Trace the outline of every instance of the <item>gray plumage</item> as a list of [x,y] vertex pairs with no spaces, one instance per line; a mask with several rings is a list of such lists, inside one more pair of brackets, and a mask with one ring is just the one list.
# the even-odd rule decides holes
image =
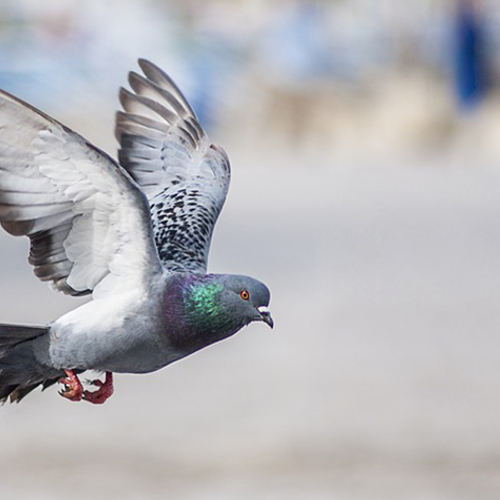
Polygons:
[[129,82],[135,94],[121,88],[120,99],[125,112],[117,112],[116,136],[121,146],[119,153],[120,164],[127,170],[148,197],[156,243],[161,261],[169,270],[182,271],[206,272],[208,255],[213,229],[226,197],[230,180],[230,168],[227,156],[223,149],[210,143],[194,112],[170,78],[158,68],[143,59],[138,61],[146,77],[142,77],[134,72],[129,73]]
[[266,286],[248,276],[206,275],[208,254],[214,226],[225,200],[230,180],[229,162],[224,150],[211,143],[188,102],[170,78],[150,62],[139,60],[144,76],[132,72],[128,78],[134,93],[121,88],[120,97],[124,110],[116,114],[116,135],[120,143],[119,164],[76,133],[10,94],[0,90],[0,223],[10,234],[28,236],[31,241],[29,260],[37,277],[50,283],[54,289],[72,295],[92,294],[93,300],[43,327],[0,325],[0,400],[19,400],[40,384],[46,388],[71,370],[72,376],[88,369],[134,373],[154,371],[203,347],[231,335],[252,321],[263,321],[273,326],[268,307],[270,295]]
[[[147,211],[148,207],[146,198],[136,184],[131,182],[129,175],[108,156],[76,133],[6,92],[0,90],[0,221],[3,228],[13,235],[26,235],[30,237],[31,245],[29,261],[34,267],[34,272],[41,280],[50,282],[55,289],[71,295],[83,295],[91,292],[109,277],[115,265],[120,267],[121,256],[115,252],[119,247],[127,254],[127,260],[133,253],[142,258],[142,264],[159,273],[161,267],[155,258],[156,250],[151,243],[152,233]],[[133,275],[133,270],[123,270]]]

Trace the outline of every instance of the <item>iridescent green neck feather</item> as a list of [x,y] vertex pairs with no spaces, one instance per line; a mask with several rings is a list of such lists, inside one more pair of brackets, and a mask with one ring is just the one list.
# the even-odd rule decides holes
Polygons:
[[189,288],[189,293],[186,301],[187,313],[191,312],[196,316],[199,312],[203,316],[207,315],[216,317],[222,308],[222,304],[220,298],[224,288],[222,283],[211,281],[213,282],[194,282]]
[[205,279],[200,281],[196,281],[189,285],[185,299],[185,311],[187,323],[203,338],[210,343],[214,341],[227,336],[241,327],[239,323],[239,318],[232,313],[228,303],[223,299],[224,289],[224,283],[215,279]]

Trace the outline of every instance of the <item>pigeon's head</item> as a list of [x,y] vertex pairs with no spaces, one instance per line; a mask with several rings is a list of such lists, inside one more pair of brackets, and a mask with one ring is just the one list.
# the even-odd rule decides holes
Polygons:
[[166,314],[171,328],[169,336],[175,347],[184,351],[193,351],[233,335],[243,327],[253,322],[258,321],[264,322],[272,328],[274,324],[269,310],[270,294],[269,289],[262,283],[250,277],[234,275],[211,275],[180,275],[176,285],[171,286],[166,296]]
[[221,297],[222,300],[239,320],[243,323],[242,327],[254,321],[263,321],[273,329],[274,323],[270,313],[269,305],[270,301],[270,292],[266,285],[255,279],[246,276],[230,275],[223,275],[216,278],[221,281],[224,287],[224,291]]

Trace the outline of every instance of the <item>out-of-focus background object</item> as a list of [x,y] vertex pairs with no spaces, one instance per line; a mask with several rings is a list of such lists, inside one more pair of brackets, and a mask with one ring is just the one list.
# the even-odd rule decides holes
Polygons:
[[[21,405],[0,407],[0,499],[5,500],[221,499],[396,500],[498,500],[500,494],[500,6],[497,1],[451,0],[223,0],[200,1],[0,0],[0,86],[52,115],[114,155],[113,123],[118,89],[141,56],[165,68],[183,88],[213,138],[228,150],[233,166],[233,184],[215,234],[211,257],[211,271],[252,274],[271,285],[275,331],[254,325],[234,337],[150,376],[117,376],[117,394],[103,407],[67,403],[53,389],[30,396]],[[35,279],[26,261],[29,243],[0,233],[0,322],[46,323],[80,301],[56,295]]]
[[457,93],[463,106],[472,106],[479,102],[487,89],[487,76],[488,64],[486,52],[488,41],[484,32],[484,21],[482,17],[483,13],[477,6],[477,1],[461,0],[457,4],[457,12],[455,40],[457,57],[456,66],[456,73]]

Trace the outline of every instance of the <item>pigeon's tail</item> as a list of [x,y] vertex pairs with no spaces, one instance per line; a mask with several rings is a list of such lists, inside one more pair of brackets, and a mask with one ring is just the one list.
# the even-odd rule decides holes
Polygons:
[[9,397],[11,402],[18,402],[40,384],[45,388],[54,383],[60,378],[61,372],[53,368],[43,365],[37,361],[33,351],[33,341],[48,332],[48,327],[36,327],[0,324],[0,403],[6,402]]

